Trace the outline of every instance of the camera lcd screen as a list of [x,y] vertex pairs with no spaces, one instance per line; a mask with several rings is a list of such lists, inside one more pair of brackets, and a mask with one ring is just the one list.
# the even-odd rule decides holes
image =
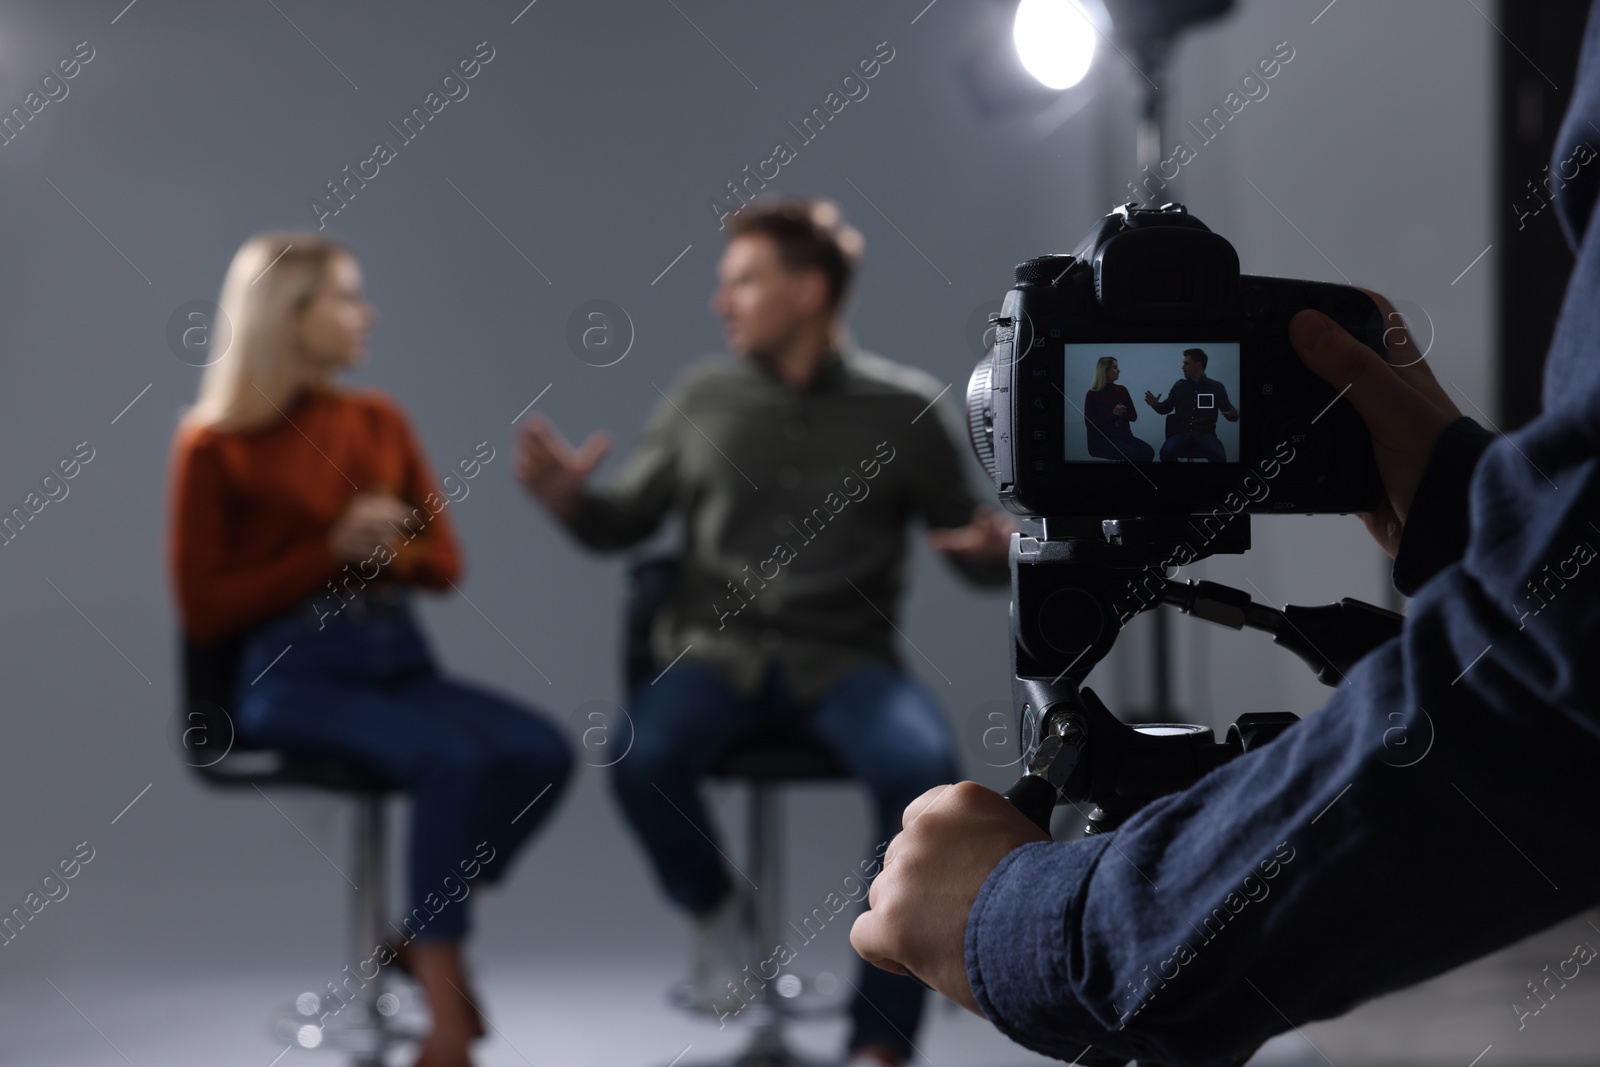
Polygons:
[[1172,343],[1070,343],[1063,345],[1066,406],[1065,459],[1069,462],[1240,462],[1239,404],[1240,345],[1236,342]]

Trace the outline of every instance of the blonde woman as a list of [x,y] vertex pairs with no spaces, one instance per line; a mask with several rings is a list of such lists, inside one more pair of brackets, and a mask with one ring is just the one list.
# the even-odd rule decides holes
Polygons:
[[483,1032],[460,949],[468,928],[470,883],[499,881],[521,846],[552,811],[570,767],[570,748],[544,717],[485,690],[440,675],[408,604],[410,589],[450,587],[462,570],[453,526],[430,467],[403,413],[382,391],[339,389],[338,374],[363,361],[375,312],[364,296],[360,266],[349,250],[313,233],[259,235],[243,244],[228,269],[219,306],[233,330],[230,348],[204,371],[197,402],[180,423],[173,448],[169,563],[188,639],[203,643],[243,634],[243,650],[232,714],[240,744],[333,755],[368,768],[411,794],[408,908],[395,927],[396,962],[415,976],[429,1001],[433,1024],[416,1061],[417,1067],[467,1067],[471,1042]]
[[1125,387],[1117,383],[1120,376],[1120,367],[1115,357],[1105,356],[1097,360],[1095,372],[1083,406],[1089,453],[1093,457],[1117,461],[1150,462],[1156,453],[1154,447],[1134,435],[1129,424],[1139,417],[1133,400]]

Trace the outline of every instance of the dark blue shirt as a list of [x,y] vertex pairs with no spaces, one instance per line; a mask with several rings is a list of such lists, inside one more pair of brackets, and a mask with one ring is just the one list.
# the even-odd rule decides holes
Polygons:
[[1175,382],[1163,403],[1157,409],[1159,413],[1171,411],[1175,420],[1173,433],[1203,433],[1215,435],[1218,414],[1232,409],[1225,386],[1220,382],[1203,375],[1197,382],[1182,378]]
[[[1584,167],[1555,194],[1560,223],[1577,257],[1544,371],[1543,415],[1517,433],[1495,439],[1463,417],[1442,435],[1416,496],[1393,569],[1396,587],[1414,596],[1401,633],[1353,667],[1326,706],[1269,744],[1224,765],[1187,790],[1153,802],[1112,833],[1082,841],[1027,844],[1006,856],[985,881],[967,921],[964,958],[976,1001],[993,1024],[1017,1042],[1044,1054],[1104,1067],[1136,1058],[1204,1067],[1237,1062],[1269,1037],[1304,1022],[1337,1016],[1370,998],[1427,979],[1561,921],[1600,900],[1600,526],[1600,234],[1589,233],[1600,173]],[[1591,9],[1573,97],[1552,160],[1568,159],[1579,141],[1600,138],[1600,15]]]

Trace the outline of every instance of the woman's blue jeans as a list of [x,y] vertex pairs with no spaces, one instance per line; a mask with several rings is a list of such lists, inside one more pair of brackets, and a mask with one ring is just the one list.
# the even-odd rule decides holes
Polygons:
[[312,752],[345,759],[389,780],[410,794],[412,805],[409,841],[408,909],[402,920],[404,940],[459,940],[467,934],[469,882],[498,882],[523,844],[552,813],[572,764],[569,744],[542,714],[488,691],[441,675],[406,603],[397,610],[377,615],[338,614],[319,623],[305,612],[293,611],[261,623],[246,640],[234,701],[236,729],[240,740],[252,746]]
[[[634,746],[613,768],[612,786],[628,820],[645,845],[663,890],[679,907],[699,913],[716,905],[733,887],[715,841],[718,835],[698,792],[698,782],[726,748],[759,728],[785,720],[801,724],[833,751],[871,793],[876,814],[874,851],[900,831],[904,808],[927,789],[959,780],[950,730],[934,699],[910,677],[887,663],[859,667],[810,708],[795,704],[775,663],[756,702],[746,702],[709,666],[687,655],[653,682],[640,685],[630,700]],[[924,1004],[924,988],[910,978],[885,971],[863,961],[859,965],[851,1011],[853,1029],[848,1048],[872,1044],[894,1049],[908,1061]],[[844,913],[831,920],[843,929],[832,936],[847,936],[852,917]],[[759,959],[750,961],[753,974],[775,947],[759,945]],[[798,955],[805,951],[799,934],[787,942]],[[841,898],[855,893],[841,881]],[[804,938],[816,937],[808,923]]]

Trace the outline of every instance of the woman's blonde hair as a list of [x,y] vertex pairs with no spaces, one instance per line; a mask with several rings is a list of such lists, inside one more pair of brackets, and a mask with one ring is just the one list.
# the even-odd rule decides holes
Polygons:
[[311,302],[334,257],[351,254],[344,244],[309,232],[259,234],[246,240],[234,256],[226,274],[219,299],[219,322],[214,324],[212,336],[229,346],[204,369],[196,403],[183,414],[183,423],[229,431],[249,430],[273,422],[302,385],[324,385],[329,374],[301,357],[292,336],[293,318]]
[[1109,367],[1117,361],[1115,357],[1106,356],[1098,358],[1091,386],[1091,391],[1098,391],[1104,389],[1108,384],[1107,375]]

